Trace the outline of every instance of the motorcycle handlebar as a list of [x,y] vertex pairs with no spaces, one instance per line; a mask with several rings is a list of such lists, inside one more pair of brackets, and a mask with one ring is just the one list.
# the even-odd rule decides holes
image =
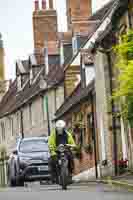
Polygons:
[[77,145],[66,144],[67,147],[75,148],[76,146]]
[[59,145],[56,152],[58,152],[58,149],[61,147],[59,146],[63,146],[69,149],[74,150],[76,147],[76,145],[66,144],[65,145],[61,144],[62,145]]

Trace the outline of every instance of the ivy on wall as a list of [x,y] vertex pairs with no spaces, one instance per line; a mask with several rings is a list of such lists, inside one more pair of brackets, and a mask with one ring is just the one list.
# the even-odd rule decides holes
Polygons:
[[128,119],[132,127],[133,127],[133,30],[130,30],[125,34],[120,37],[121,43],[116,46],[115,46],[114,50],[116,54],[117,58],[116,66],[120,72],[117,79],[118,83],[118,87],[115,90],[113,94],[113,98],[118,101],[121,102],[121,114],[124,118]]

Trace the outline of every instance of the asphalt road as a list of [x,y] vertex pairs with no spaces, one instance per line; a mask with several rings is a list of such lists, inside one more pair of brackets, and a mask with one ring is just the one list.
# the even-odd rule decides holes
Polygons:
[[62,200],[66,200],[64,199],[71,200],[71,199],[78,200],[82,200],[84,197],[84,200],[129,200],[133,200],[133,193],[129,191],[125,190],[121,188],[117,188],[113,186],[109,186],[101,184],[92,183],[86,184],[77,184],[69,186],[68,190],[66,191],[62,191],[60,187],[55,185],[41,185],[37,183],[33,183],[35,184],[28,184],[28,186],[23,188],[12,188],[0,189],[0,200],[50,200],[57,200],[55,199]]

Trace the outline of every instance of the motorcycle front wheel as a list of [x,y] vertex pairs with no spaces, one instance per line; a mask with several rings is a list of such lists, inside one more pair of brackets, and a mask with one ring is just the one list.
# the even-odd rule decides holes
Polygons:
[[60,180],[61,184],[63,190],[67,190],[68,180],[69,173],[68,169],[68,165],[67,167],[66,163],[64,163],[61,168]]

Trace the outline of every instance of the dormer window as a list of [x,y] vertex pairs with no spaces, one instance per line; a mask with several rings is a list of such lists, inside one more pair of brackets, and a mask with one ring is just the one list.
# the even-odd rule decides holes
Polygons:
[[60,65],[63,66],[64,62],[64,51],[63,42],[61,42],[60,45]]
[[30,72],[30,86],[32,84],[33,76],[33,71],[31,67]]
[[37,64],[37,61],[35,55],[33,55],[33,54],[29,56],[29,60],[30,70],[30,76],[29,74],[30,78],[30,85],[34,84],[36,81],[41,72],[42,72],[44,65]]
[[21,91],[22,87],[22,78],[20,74],[17,78],[17,90],[20,91]]
[[78,50],[78,46],[77,35],[75,35],[74,37],[73,35],[72,41],[73,55],[75,55],[76,54]]
[[33,53],[31,56],[30,54],[29,60],[31,65],[33,66],[37,65],[37,61],[35,55]]
[[31,55],[29,56],[30,70],[30,85],[31,85],[35,76],[35,72],[34,74],[35,70],[32,68],[35,67],[37,65],[37,61],[36,60],[35,55]]
[[18,60],[16,62],[16,69],[17,83],[17,88],[18,92],[22,90],[24,88],[25,84],[28,79],[29,67],[28,60],[22,60],[24,61]]
[[90,85],[90,83],[95,77],[94,63],[93,56],[91,53],[86,52],[82,50],[81,55],[81,64],[82,62],[81,69],[81,82],[83,87],[86,87],[89,83]]

